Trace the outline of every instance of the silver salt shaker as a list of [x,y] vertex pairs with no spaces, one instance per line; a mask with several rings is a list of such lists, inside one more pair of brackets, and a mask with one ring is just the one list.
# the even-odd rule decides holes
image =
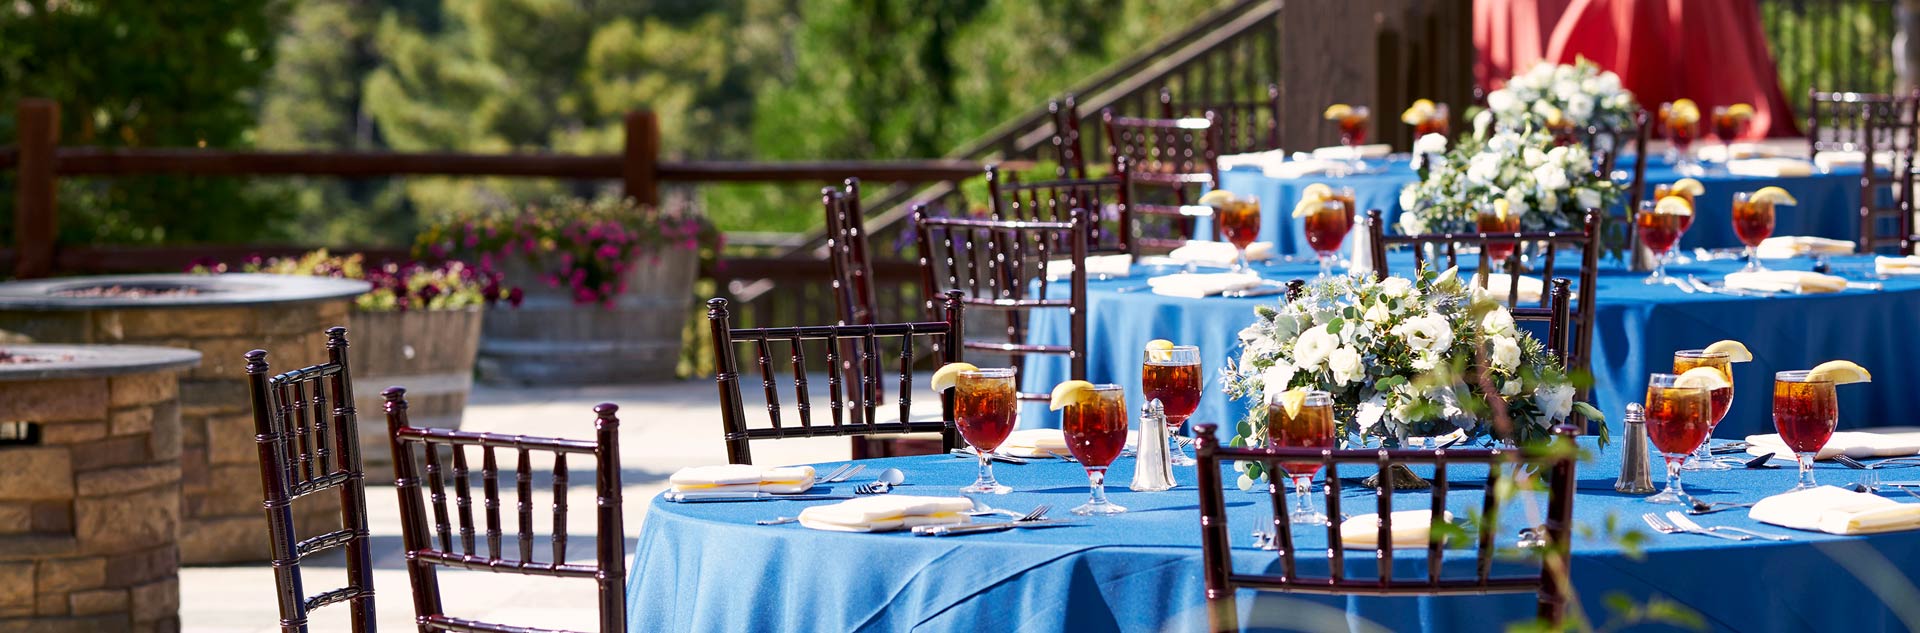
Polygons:
[[1139,437],[1136,448],[1137,454],[1134,475],[1130,487],[1132,491],[1153,492],[1169,490],[1175,486],[1171,456],[1169,452],[1168,433],[1163,405],[1158,399],[1153,399],[1142,406],[1142,414],[1139,425]]
[[1623,493],[1644,494],[1655,492],[1652,476],[1648,430],[1645,422],[1642,404],[1628,403],[1624,417],[1625,425],[1625,444],[1623,452],[1621,473],[1615,485],[1616,490]]

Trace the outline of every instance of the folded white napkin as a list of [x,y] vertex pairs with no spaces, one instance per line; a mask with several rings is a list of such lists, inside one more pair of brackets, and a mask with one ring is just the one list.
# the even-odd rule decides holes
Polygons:
[[[1541,278],[1522,275],[1518,285],[1518,297],[1513,303],[1520,305],[1539,302],[1544,293],[1544,282]],[[1484,289],[1489,297],[1499,301],[1507,301],[1509,290],[1512,285],[1511,276],[1504,273],[1485,274],[1486,281]],[[1570,294],[1570,298],[1577,296],[1576,292]]]
[[683,468],[669,477],[673,491],[688,492],[714,492],[731,491],[779,493],[783,494],[805,492],[814,485],[815,469],[809,466],[770,467],[745,464],[729,464]]
[[[1089,255],[1086,260],[1088,276],[1125,277],[1129,275],[1133,262],[1133,256],[1129,254]],[[1051,278],[1058,279],[1066,278],[1073,273],[1075,266],[1069,258],[1048,261],[1048,274]]]
[[1889,257],[1881,256],[1875,258],[1875,269],[1877,275],[1911,275],[1920,274],[1920,256]]
[[1193,298],[1202,298],[1236,290],[1242,290],[1259,286],[1263,281],[1256,273],[1180,273],[1148,279],[1152,293],[1165,296]]
[[1345,161],[1309,157],[1280,163],[1269,163],[1262,167],[1263,175],[1277,179],[1293,179],[1324,174],[1346,168]]
[[1814,165],[1804,159],[1772,157],[1773,158],[1749,158],[1730,160],[1725,163],[1726,169],[1733,174],[1754,177],[1805,177],[1812,173]]
[[[1850,167],[1862,167],[1865,162],[1865,153],[1858,151],[1823,151],[1814,156],[1813,163],[1824,171],[1831,171],[1837,168]],[[1875,164],[1883,167],[1893,164],[1894,153],[1886,151],[1881,151],[1874,154]]]
[[[1221,266],[1230,266],[1236,261],[1237,251],[1230,242],[1191,240],[1184,245],[1169,252],[1168,257],[1180,263]],[[1269,259],[1273,256],[1274,251],[1272,242],[1257,241],[1250,244],[1247,249],[1247,257],[1249,261],[1257,261]]]
[[[1828,459],[1842,454],[1855,458],[1890,457],[1920,454],[1920,433],[1902,433],[1852,432],[1840,431],[1832,434],[1828,441],[1818,453],[1815,459]],[[1745,438],[1749,444],[1748,453],[1755,456],[1765,455],[1771,453],[1782,459],[1791,459],[1794,454],[1786,445],[1779,435],[1775,434],[1750,435]]]
[[[1071,454],[1061,429],[1023,429],[1012,432],[1008,437],[995,451],[1001,454],[1024,458],[1039,457],[1049,457],[1054,454],[1067,455]],[[1137,439],[1137,431],[1128,431],[1126,446],[1133,446]]]
[[1355,147],[1350,147],[1343,145],[1317,148],[1312,151],[1313,158],[1332,160],[1352,160],[1356,154],[1362,159],[1373,159],[1386,157],[1392,152],[1390,144],[1368,144]]
[[1714,161],[1719,161],[1774,157],[1781,156],[1780,151],[1773,147],[1764,144],[1744,142],[1725,145],[1709,145],[1700,147],[1695,150],[1697,156],[1703,160]]
[[1227,170],[1242,166],[1252,166],[1264,170],[1273,165],[1278,165],[1287,162],[1288,156],[1286,150],[1273,150],[1267,151],[1225,155],[1219,156],[1216,161],[1220,169]]
[[1726,288],[1767,292],[1790,292],[1800,294],[1813,294],[1838,292],[1848,287],[1845,278],[1806,271],[1792,271],[1770,270],[1755,272],[1738,272],[1725,275]]
[[1749,517],[1755,520],[1784,527],[1846,535],[1864,534],[1920,528],[1920,504],[1906,504],[1873,494],[1856,492],[1833,486],[1820,486],[1815,488],[1771,496],[1756,503],[1749,511]]
[[[1425,548],[1428,544],[1432,519],[1431,510],[1405,510],[1392,512],[1390,537],[1395,548]],[[1340,526],[1342,546],[1349,549],[1374,549],[1379,546],[1378,537],[1380,522],[1377,512],[1355,516],[1342,522]],[[1450,523],[1453,519],[1451,513],[1443,511],[1442,518]]]
[[964,513],[973,509],[972,502],[963,497],[939,497],[890,494],[860,497],[833,504],[806,508],[798,515],[798,522],[805,527],[822,530],[848,532],[877,532],[911,528],[922,525],[964,524],[971,520]]
[[1807,236],[1777,236],[1765,239],[1756,249],[1756,256],[1767,259],[1780,259],[1806,255],[1841,255],[1854,253],[1856,246],[1854,241]]

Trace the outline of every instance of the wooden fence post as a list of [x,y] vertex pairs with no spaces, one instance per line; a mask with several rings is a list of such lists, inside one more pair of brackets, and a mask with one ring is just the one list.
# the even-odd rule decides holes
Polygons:
[[59,116],[58,103],[47,99],[21,99],[17,105],[18,148],[15,220],[14,225],[16,245],[13,270],[16,277],[22,279],[46,277],[54,272],[57,225],[55,190],[55,153],[58,142]]
[[656,206],[660,202],[656,169],[659,153],[659,130],[657,116],[653,111],[643,111],[628,112],[624,119],[625,137],[622,166],[624,194],[644,206]]

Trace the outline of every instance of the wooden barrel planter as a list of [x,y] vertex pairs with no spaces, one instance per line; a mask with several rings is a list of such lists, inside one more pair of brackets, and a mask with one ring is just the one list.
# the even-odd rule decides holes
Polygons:
[[458,429],[470,391],[483,318],[483,310],[478,306],[456,310],[354,311],[350,314],[355,405],[360,415],[360,441],[364,467],[378,473],[391,463],[391,449],[383,414],[382,391],[389,386],[406,386],[411,424],[417,426]]
[[698,264],[696,251],[671,248],[659,253],[657,261],[644,254],[627,273],[627,288],[611,305],[575,303],[569,288],[549,286],[533,268],[518,258],[505,269],[508,284],[524,290],[525,300],[516,310],[497,306],[486,316],[479,352],[478,369],[482,379],[491,382],[550,385],[630,383],[674,379]]

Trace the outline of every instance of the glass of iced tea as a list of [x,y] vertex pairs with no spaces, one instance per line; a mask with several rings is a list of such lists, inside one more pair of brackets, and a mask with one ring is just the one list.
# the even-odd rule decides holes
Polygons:
[[1691,221],[1691,213],[1662,212],[1654,200],[1642,201],[1634,220],[1640,241],[1653,253],[1656,259],[1656,266],[1653,274],[1645,280],[1646,284],[1653,285],[1669,283],[1669,279],[1664,270],[1671,251],[1683,235]]
[[1682,487],[1680,474],[1684,463],[1710,433],[1712,412],[1710,394],[1705,388],[1681,385],[1680,377],[1673,374],[1653,374],[1650,380],[1646,395],[1645,416],[1651,443],[1665,458],[1667,477],[1666,489],[1646,501],[1653,503],[1691,504],[1691,500]]
[[1162,403],[1168,431],[1168,451],[1174,466],[1191,466],[1197,462],[1185,453],[1179,429],[1194,412],[1203,396],[1203,372],[1198,346],[1185,345],[1164,349],[1149,348],[1144,352],[1142,382],[1144,397],[1150,400],[1158,400]]
[[954,389],[955,423],[961,436],[973,447],[979,458],[979,474],[976,482],[960,490],[963,493],[1006,494],[1012,489],[997,482],[992,472],[991,455],[1010,434],[1017,420],[1015,368],[990,368],[959,372]]
[[1695,198],[1689,191],[1675,186],[1671,183],[1655,184],[1653,199],[1656,203],[1660,200],[1670,197],[1677,197],[1685,200],[1690,207],[1695,206]]
[[1443,136],[1450,136],[1450,112],[1446,103],[1436,103],[1431,115],[1414,126],[1414,138],[1417,139],[1428,134],[1439,134]]
[[1766,270],[1757,257],[1757,248],[1763,241],[1771,236],[1775,223],[1774,202],[1767,199],[1754,200],[1752,192],[1739,192],[1734,195],[1732,205],[1732,223],[1738,237],[1745,247],[1744,252],[1747,262],[1742,272],[1750,272]]
[[1233,270],[1237,272],[1249,270],[1249,264],[1246,255],[1246,249],[1257,239],[1261,226],[1261,215],[1259,198],[1250,195],[1237,197],[1220,205],[1215,211],[1216,233],[1234,246],[1238,250]]
[[1352,151],[1348,169],[1353,173],[1364,173],[1369,167],[1362,158],[1359,148],[1366,143],[1369,131],[1370,111],[1367,106],[1354,106],[1343,115],[1335,119],[1339,130],[1341,143]]
[[[1503,199],[1479,205],[1476,216],[1476,231],[1488,234],[1516,233],[1520,231],[1520,216],[1507,212]],[[1503,262],[1513,254],[1518,242],[1510,241],[1497,242],[1489,241],[1484,246],[1493,263]]]
[[1354,218],[1352,198],[1342,199],[1337,196],[1322,200],[1310,210],[1303,220],[1307,242],[1318,257],[1320,268],[1320,279],[1330,277],[1336,257],[1346,236],[1352,227]]
[[1751,114],[1744,115],[1738,110],[1728,106],[1715,106],[1712,111],[1711,116],[1715,135],[1722,145],[1727,148],[1727,158],[1732,159],[1731,146],[1739,136],[1745,133]]
[[[1716,370],[1726,382],[1726,386],[1710,389],[1709,396],[1712,411],[1709,420],[1709,440],[1711,432],[1727,414],[1730,408],[1734,391],[1730,355],[1725,353],[1710,353],[1701,349],[1675,351],[1673,361],[1673,373],[1678,376],[1698,367],[1706,367]],[[1691,460],[1683,466],[1683,470],[1726,470],[1732,468],[1731,460],[1712,457],[1709,451],[1709,442],[1703,440]]]
[[1796,454],[1799,464],[1798,484],[1789,491],[1809,489],[1816,486],[1812,471],[1813,461],[1834,432],[1838,418],[1838,405],[1834,381],[1814,378],[1808,370],[1776,372],[1773,392],[1773,415],[1776,428],[1784,444]]
[[1128,412],[1123,387],[1112,384],[1102,384],[1093,386],[1094,396],[1083,403],[1069,404],[1062,408],[1062,431],[1071,454],[1087,471],[1090,482],[1090,502],[1071,510],[1074,515],[1108,515],[1122,513],[1127,509],[1107,501],[1104,489],[1104,480],[1107,468],[1123,451],[1128,429]]
[[1700,131],[1700,112],[1691,100],[1682,99],[1672,103],[1664,122],[1665,129],[1673,151],[1675,173],[1695,175],[1703,172],[1690,150]]
[[[1268,400],[1268,446],[1272,448],[1317,448],[1330,449],[1335,446],[1338,428],[1334,421],[1332,399],[1329,393],[1321,391],[1275,393]],[[1322,461],[1281,463],[1281,467],[1293,480],[1296,502],[1289,520],[1296,525],[1326,525],[1329,518],[1316,510],[1309,493],[1312,477],[1322,468]],[[1297,404],[1289,403],[1289,398],[1293,398]]]

